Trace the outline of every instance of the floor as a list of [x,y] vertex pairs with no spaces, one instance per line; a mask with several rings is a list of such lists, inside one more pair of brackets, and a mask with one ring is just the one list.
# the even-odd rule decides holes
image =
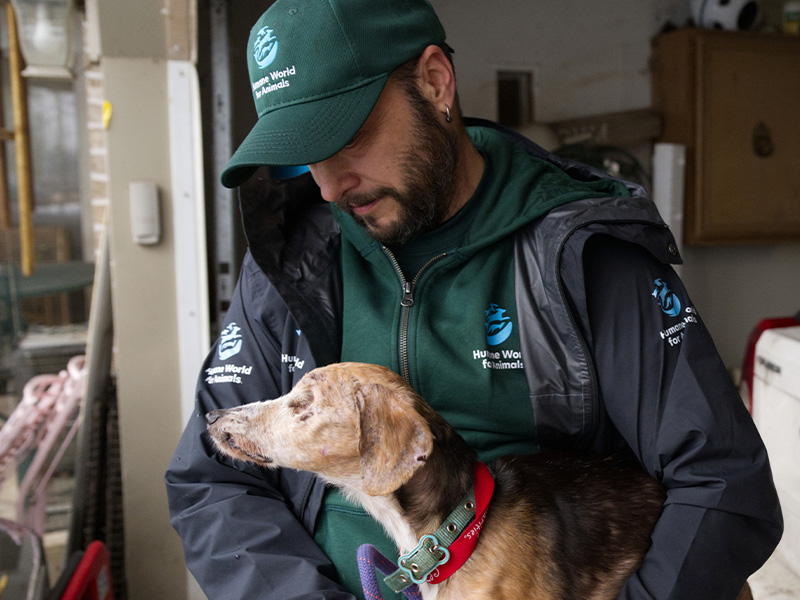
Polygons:
[[800,576],[790,569],[778,550],[760,570],[753,574],[749,580],[754,600],[797,600],[800,596]]

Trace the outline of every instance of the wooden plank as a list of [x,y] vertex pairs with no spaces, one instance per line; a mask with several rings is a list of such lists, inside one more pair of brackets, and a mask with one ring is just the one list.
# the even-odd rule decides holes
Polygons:
[[27,94],[25,82],[21,75],[23,62],[20,49],[15,12],[11,3],[6,3],[9,43],[9,74],[13,107],[13,114],[15,137],[15,152],[16,160],[21,256],[22,273],[28,277],[35,271],[32,214],[34,209],[30,141],[28,125]]
[[[7,159],[5,144],[0,143],[0,230],[7,230],[12,227],[11,216],[11,204],[8,184]],[[3,95],[2,78],[0,78],[0,141],[13,141],[14,137],[14,133],[4,128],[3,105],[2,99]]]

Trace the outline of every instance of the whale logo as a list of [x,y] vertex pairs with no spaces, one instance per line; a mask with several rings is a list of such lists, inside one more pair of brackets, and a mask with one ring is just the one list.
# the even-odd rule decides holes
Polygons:
[[498,345],[506,341],[509,337],[513,329],[513,324],[510,317],[505,314],[508,311],[491,302],[489,309],[485,311],[486,319],[485,325],[486,329],[486,340],[489,345],[494,346]]
[[657,301],[662,311],[667,315],[671,317],[675,317],[679,315],[682,307],[680,300],[676,294],[670,290],[662,279],[659,278],[654,280],[655,289],[653,290],[652,295]]
[[239,353],[242,347],[242,336],[238,333],[242,329],[235,323],[231,323],[220,333],[220,340],[218,348],[218,355],[220,360],[225,360]]
[[257,33],[253,48],[253,57],[259,68],[263,69],[269,66],[275,59],[278,49],[278,41],[276,37],[272,35],[273,29],[265,26]]

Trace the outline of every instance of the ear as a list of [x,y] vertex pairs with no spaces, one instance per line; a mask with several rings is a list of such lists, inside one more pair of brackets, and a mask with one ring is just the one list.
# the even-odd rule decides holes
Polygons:
[[432,449],[432,435],[427,424],[414,407],[415,395],[377,384],[368,384],[360,387],[356,393],[360,415],[360,448],[362,481],[365,493],[375,496],[391,493],[410,480],[416,470],[424,464]]
[[420,89],[427,99],[432,103],[436,110],[444,114],[446,105],[453,107],[455,102],[456,88],[453,67],[442,49],[434,45],[427,47],[418,60],[417,64],[418,74],[420,78]]

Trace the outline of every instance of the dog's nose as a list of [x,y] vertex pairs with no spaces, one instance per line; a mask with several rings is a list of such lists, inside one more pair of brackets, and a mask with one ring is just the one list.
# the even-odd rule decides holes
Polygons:
[[212,424],[218,420],[220,416],[220,411],[214,410],[216,411],[211,411],[205,414],[205,420],[208,426]]

